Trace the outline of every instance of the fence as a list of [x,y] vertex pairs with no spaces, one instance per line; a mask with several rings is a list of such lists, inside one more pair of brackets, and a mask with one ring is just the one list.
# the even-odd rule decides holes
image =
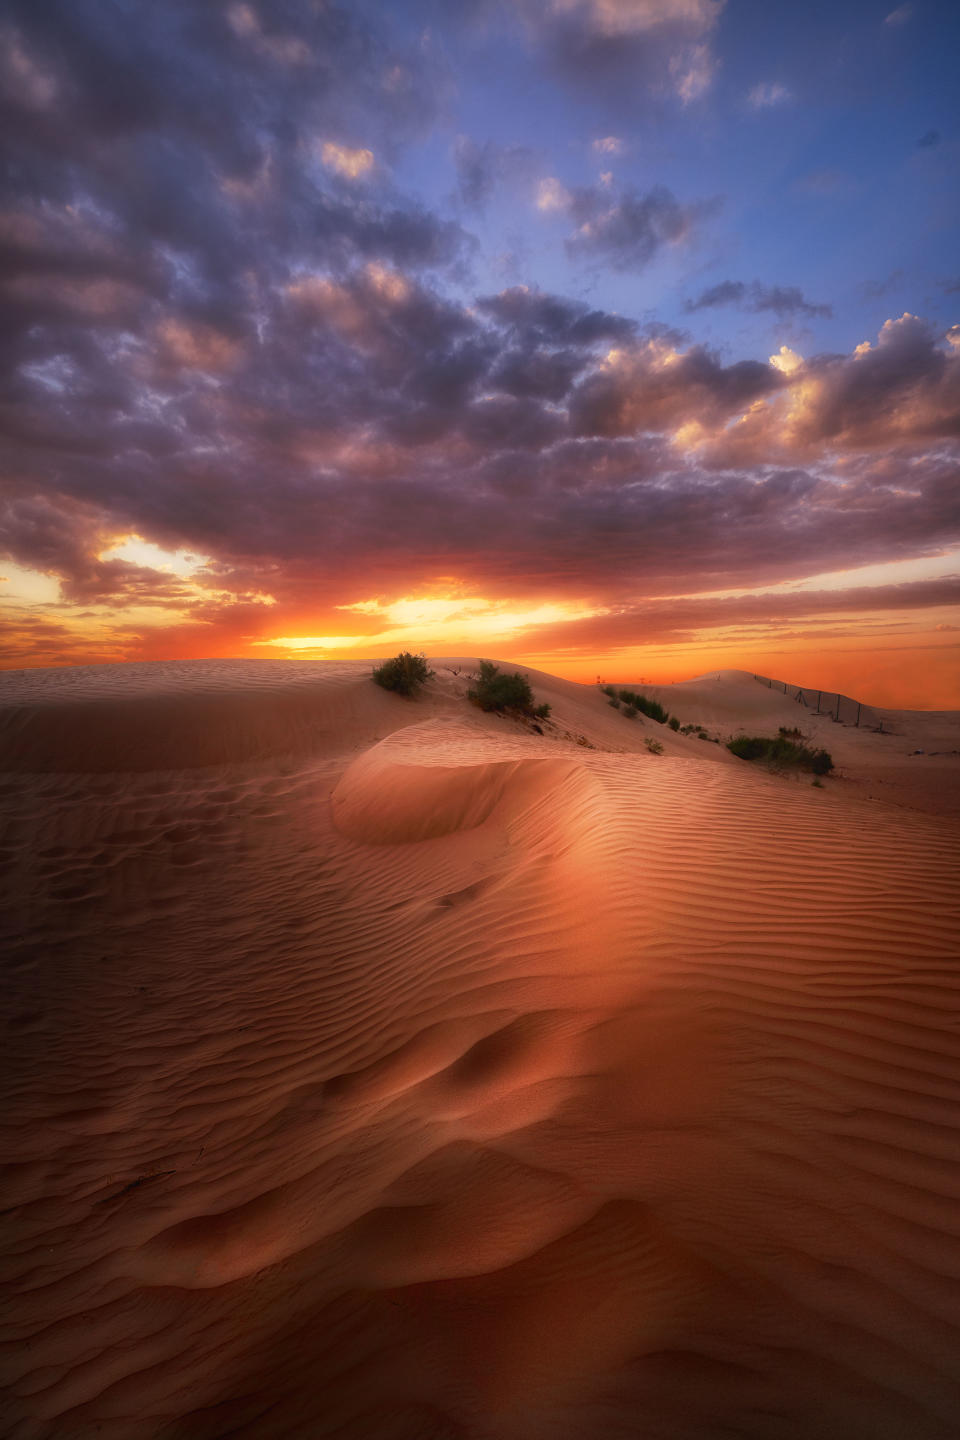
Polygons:
[[827,716],[838,723],[855,726],[864,726],[883,731],[883,721],[874,708],[843,694],[790,685],[786,682],[755,674],[753,679],[775,691],[782,690],[783,694],[814,713]]

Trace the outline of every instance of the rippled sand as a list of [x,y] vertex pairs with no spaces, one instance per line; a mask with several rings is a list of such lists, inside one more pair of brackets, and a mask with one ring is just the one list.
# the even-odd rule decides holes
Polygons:
[[[799,717],[844,771],[823,788],[759,772],[718,747],[612,711],[594,689],[529,671],[537,697],[555,707],[545,732],[474,710],[464,700],[469,662],[439,661],[427,696],[414,704],[377,690],[363,664],[216,661],[0,674],[4,988],[4,1436],[27,1437],[335,1437],[339,1440],[710,1440],[719,1437],[957,1440],[960,1419],[960,716],[884,715],[888,736]],[[682,720],[702,719],[715,735],[797,723],[799,707],[737,671],[657,692]]]

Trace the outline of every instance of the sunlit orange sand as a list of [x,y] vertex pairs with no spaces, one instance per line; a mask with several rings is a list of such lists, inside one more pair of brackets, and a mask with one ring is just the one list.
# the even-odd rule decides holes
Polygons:
[[425,695],[414,703],[378,690],[364,664],[222,661],[10,673],[1,676],[5,999],[5,1436],[25,1437],[363,1437],[367,1440],[593,1440],[737,1437],[956,1440],[960,1421],[960,855],[958,715],[881,714],[854,730],[737,671],[649,692],[718,738],[797,724],[839,764],[823,788],[756,769],[719,746],[616,711],[597,690],[529,671],[536,697],[554,708],[542,729],[474,709],[464,698],[473,661],[441,660]]

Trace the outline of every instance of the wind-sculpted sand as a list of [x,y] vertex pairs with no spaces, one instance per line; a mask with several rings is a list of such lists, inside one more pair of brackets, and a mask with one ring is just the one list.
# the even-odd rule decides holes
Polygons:
[[[960,828],[953,818],[960,761],[940,756],[936,783],[909,784],[917,733],[958,738],[957,716],[891,718],[892,738],[834,728],[843,774],[823,788],[758,771],[717,746],[615,713],[594,690],[530,671],[537,697],[555,707],[544,734],[466,703],[469,662],[444,661],[417,703],[378,691],[363,664],[207,662],[0,675],[4,985],[4,1434],[15,1440],[322,1436],[338,1440],[713,1440],[720,1437],[957,1440],[960,1422]],[[745,674],[667,689],[716,730],[770,726],[783,704]],[[870,798],[876,743],[886,743],[897,804]]]

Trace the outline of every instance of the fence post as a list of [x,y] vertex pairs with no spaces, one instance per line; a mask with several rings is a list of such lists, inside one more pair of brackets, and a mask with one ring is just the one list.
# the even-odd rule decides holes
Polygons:
[[822,692],[818,692],[818,698],[816,714],[820,713],[821,700],[822,696]]
[[837,698],[837,706],[835,719],[839,723],[840,706],[840,702],[841,698],[839,692]]
[[860,722],[861,706],[861,702],[858,702],[858,706],[856,722],[856,726],[859,727]]

